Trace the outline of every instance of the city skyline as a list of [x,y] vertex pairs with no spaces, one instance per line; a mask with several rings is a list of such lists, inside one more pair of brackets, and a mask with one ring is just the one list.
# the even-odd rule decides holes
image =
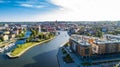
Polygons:
[[24,21],[56,21],[54,20],[63,21],[100,21],[104,20],[111,21],[118,21],[120,18],[120,16],[119,11],[120,13],[119,6],[119,0],[89,0],[69,0],[71,1],[65,0],[13,0],[15,1],[7,0],[0,0],[0,8],[1,6],[0,15],[0,22],[6,22],[6,21],[10,22],[17,21],[19,22]]

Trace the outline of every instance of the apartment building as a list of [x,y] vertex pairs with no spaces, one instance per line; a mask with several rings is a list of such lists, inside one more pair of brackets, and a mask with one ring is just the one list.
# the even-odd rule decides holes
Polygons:
[[79,35],[72,35],[69,41],[70,41],[70,46],[72,50],[81,56],[91,56],[95,54],[99,55],[104,54],[106,54],[113,53],[111,54],[118,53],[120,52],[120,40],[108,40],[104,38],[105,39],[100,39],[98,38],[85,36]]
[[71,46],[70,47],[73,51],[81,56],[91,56],[92,54],[92,49],[90,48],[92,48],[91,44],[86,41],[81,40],[81,35],[80,37],[77,35],[75,35],[71,37],[70,40],[70,44]]

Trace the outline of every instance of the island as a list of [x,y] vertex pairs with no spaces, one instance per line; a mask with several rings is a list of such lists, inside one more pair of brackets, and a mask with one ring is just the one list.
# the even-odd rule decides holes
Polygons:
[[50,39],[39,42],[32,42],[26,43],[22,45],[19,46],[11,52],[8,52],[7,55],[9,58],[18,58],[19,57],[28,50],[33,47],[37,45],[39,45],[43,43],[47,42],[55,38],[53,37],[51,38]]
[[39,45],[43,43],[47,42],[55,38],[55,33],[47,32],[40,32],[33,30],[30,31],[32,32],[29,38],[27,38],[25,43],[23,44],[17,45],[17,47],[13,50],[7,53],[6,53],[9,58],[17,58],[21,56],[23,54],[28,50],[33,47],[37,45]]

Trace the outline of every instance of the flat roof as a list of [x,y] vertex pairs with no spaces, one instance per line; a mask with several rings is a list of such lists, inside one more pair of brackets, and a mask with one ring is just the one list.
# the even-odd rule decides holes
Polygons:
[[94,43],[99,44],[111,44],[120,43],[120,40],[116,39],[108,40],[104,40],[94,37],[92,37],[80,35],[73,34],[71,37],[71,39],[75,41],[81,45],[89,46],[91,44],[89,43],[85,40],[83,39],[85,38],[89,38],[94,39]]
[[120,40],[116,40],[114,41],[106,41],[100,42],[101,41],[96,42],[95,40],[95,43],[100,44],[111,44],[120,43]]
[[87,41],[74,37],[76,38],[72,37],[69,39],[71,39],[78,43],[79,45],[84,46],[90,46],[90,45]]

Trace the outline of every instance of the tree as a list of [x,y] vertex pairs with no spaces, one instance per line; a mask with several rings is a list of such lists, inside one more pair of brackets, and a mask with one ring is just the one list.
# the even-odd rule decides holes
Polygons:
[[0,43],[1,42],[4,40],[0,39]]
[[100,39],[103,35],[103,33],[99,30],[97,30],[97,32],[95,34],[96,37],[100,37]]
[[38,37],[39,35],[39,39],[44,39],[44,34],[43,33],[39,33]]
[[37,34],[35,30],[31,30],[32,34],[30,34],[36,36]]
[[29,37],[27,40],[26,38],[26,42],[30,42],[30,41]]

